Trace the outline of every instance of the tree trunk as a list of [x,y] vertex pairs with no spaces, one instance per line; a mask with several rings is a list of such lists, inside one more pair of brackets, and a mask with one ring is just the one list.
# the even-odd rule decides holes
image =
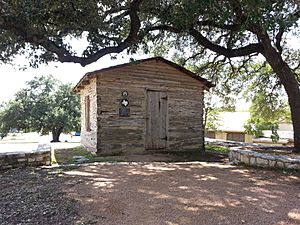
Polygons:
[[63,127],[59,127],[61,128],[53,128],[52,131],[52,141],[50,142],[60,142],[59,139],[61,132],[62,134]]
[[296,152],[300,152],[300,93],[299,84],[294,73],[288,65],[282,58],[280,54],[272,45],[270,40],[267,35],[258,35],[261,40],[264,48],[264,55],[267,61],[270,65],[279,78],[280,81],[284,87],[288,97],[288,100],[291,112],[291,116],[293,125],[294,133],[294,145]]

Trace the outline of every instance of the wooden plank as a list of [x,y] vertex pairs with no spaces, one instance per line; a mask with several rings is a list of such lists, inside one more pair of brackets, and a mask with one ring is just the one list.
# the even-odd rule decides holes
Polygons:
[[166,148],[167,144],[167,114],[168,110],[167,99],[167,94],[163,92],[151,91],[147,91],[146,125],[146,140],[145,144],[147,149],[161,149]]

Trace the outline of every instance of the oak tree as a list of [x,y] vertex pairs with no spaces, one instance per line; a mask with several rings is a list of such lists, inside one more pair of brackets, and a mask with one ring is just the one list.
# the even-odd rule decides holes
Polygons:
[[43,135],[52,132],[52,142],[58,142],[60,134],[63,132],[78,131],[80,126],[80,105],[79,96],[72,91],[72,84],[62,84],[56,80],[51,76],[42,76],[40,77],[35,77],[32,81],[27,82],[26,87],[17,92],[14,99],[5,104],[0,114],[0,131],[3,135],[7,134],[10,128],[16,128],[22,131],[35,131],[40,133]]
[[[283,56],[285,49],[284,39],[286,35],[298,31],[298,24],[300,13],[300,4],[298,0],[189,0],[154,0],[148,1],[144,0],[81,0],[73,1],[43,0],[2,0],[0,4],[0,57],[2,61],[7,62],[16,54],[28,52],[33,66],[43,62],[54,61],[79,63],[83,66],[87,65],[108,54],[119,53],[126,49],[135,50],[139,45],[146,46],[159,40],[170,38],[175,40],[183,40],[185,44],[188,43],[191,49],[199,50],[199,54],[204,53],[224,56],[225,60],[236,58],[241,58],[246,61],[248,57],[261,56],[269,64],[287,93],[293,123],[295,147],[300,151],[300,100],[299,78],[292,65],[287,62]],[[85,49],[80,55],[73,51],[70,38],[84,38],[88,43]]]

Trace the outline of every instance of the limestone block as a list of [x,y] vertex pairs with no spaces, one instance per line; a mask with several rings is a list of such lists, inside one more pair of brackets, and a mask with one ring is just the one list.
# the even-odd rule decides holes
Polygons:
[[250,165],[256,165],[256,157],[251,157],[249,163],[250,161]]
[[27,162],[27,159],[25,158],[18,158],[17,161],[20,162]]
[[300,165],[295,164],[291,163],[287,163],[285,164],[286,168],[293,169],[300,169]]
[[285,163],[281,162],[282,161],[277,161],[277,167],[280,168],[285,168]]
[[269,166],[272,167],[276,167],[277,162],[274,158],[274,160],[269,160]]
[[37,160],[34,158],[28,158],[28,162],[31,163],[31,162],[35,162]]
[[40,156],[35,158],[37,162],[38,161],[40,162],[43,161],[43,158],[44,157]]
[[268,164],[268,160],[260,158],[256,158],[256,161],[257,165],[262,166],[268,166],[269,162]]
[[11,165],[3,165],[1,166],[0,167],[2,169],[10,169],[14,167]]
[[249,165],[250,164],[249,161],[249,156],[245,154],[246,155],[241,155],[241,161],[244,163]]

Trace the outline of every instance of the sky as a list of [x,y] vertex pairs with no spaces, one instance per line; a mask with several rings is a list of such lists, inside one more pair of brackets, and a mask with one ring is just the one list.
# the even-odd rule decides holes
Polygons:
[[[71,83],[75,86],[84,75],[88,72],[124,63],[128,63],[131,59],[129,58],[140,59],[151,57],[143,54],[136,54],[130,56],[124,53],[117,54],[117,59],[112,60],[110,56],[105,56],[101,58],[96,62],[89,65],[83,67],[79,64],[73,63],[68,63],[52,62],[47,65],[43,64],[39,65],[39,68],[31,68],[29,67],[25,70],[21,70],[22,67],[27,64],[28,66],[28,61],[25,56],[20,55],[16,57],[12,64],[13,65],[0,63],[0,104],[9,100],[13,98],[15,93],[22,88],[24,88],[26,81],[32,80],[35,76],[48,75],[52,75],[56,78],[64,83]],[[86,40],[84,39],[67,38],[66,41],[71,43],[72,50],[78,53],[82,53],[85,49],[88,44]]]
[[[116,59],[112,60],[109,55],[102,58],[96,62],[84,67],[78,64],[72,63],[64,63],[54,62],[47,65],[40,65],[38,69],[32,68],[27,68],[24,72],[19,65],[26,65],[26,58],[22,56],[18,56],[12,65],[6,64],[0,64],[0,103],[5,102],[13,98],[15,93],[19,90],[25,86],[26,81],[32,80],[35,76],[48,75],[52,75],[56,78],[64,83],[71,83],[75,85],[81,78],[85,73],[104,68],[115,65],[129,62],[129,61],[132,56],[128,56],[124,54],[120,54]],[[138,59],[146,58],[146,55],[135,55],[133,58]]]

